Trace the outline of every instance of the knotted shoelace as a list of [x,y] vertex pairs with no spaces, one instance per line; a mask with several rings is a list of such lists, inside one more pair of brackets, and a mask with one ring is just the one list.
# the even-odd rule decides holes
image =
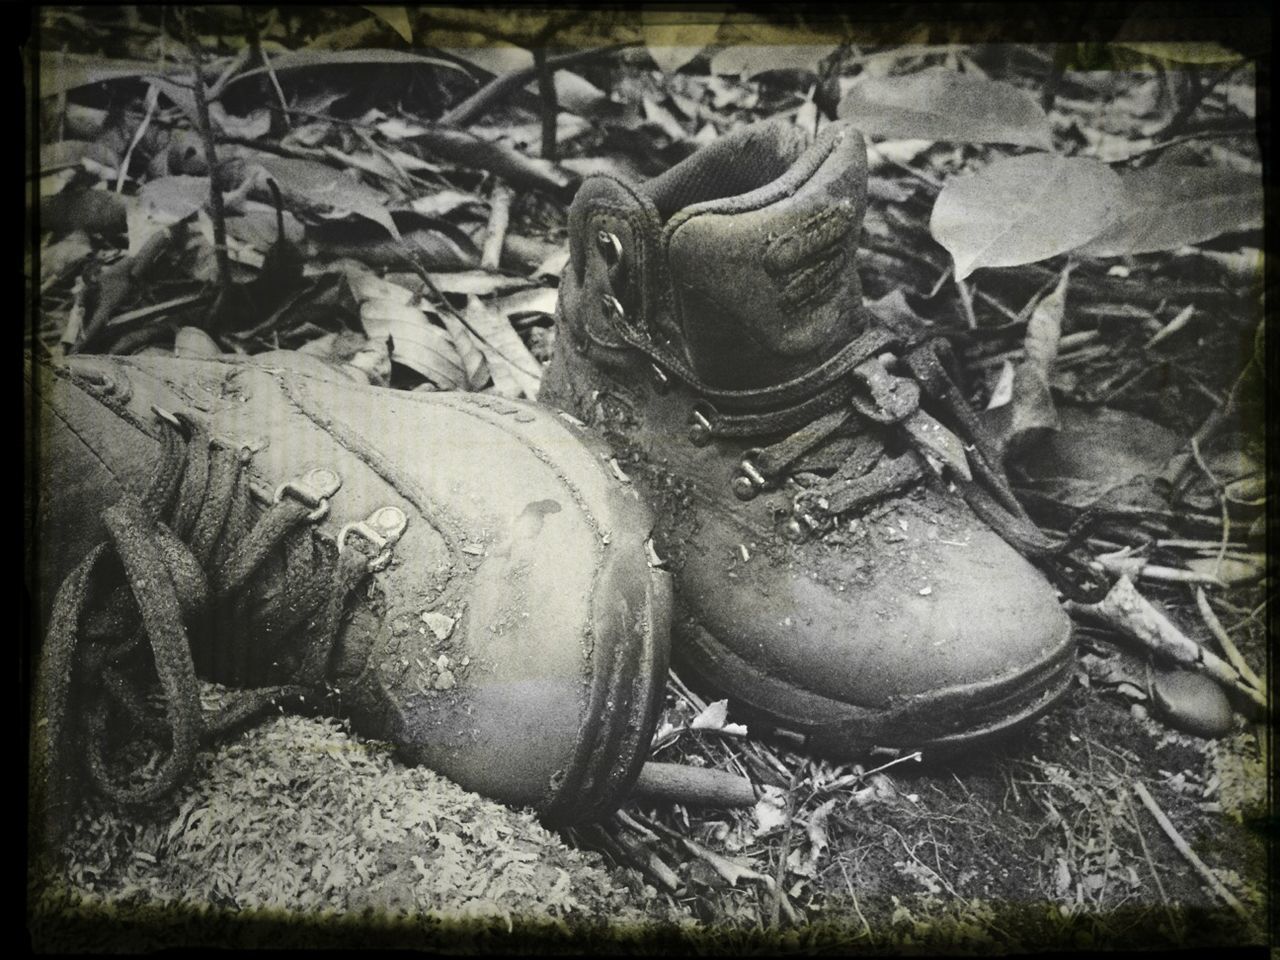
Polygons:
[[[63,581],[55,596],[38,675],[33,779],[50,821],[57,824],[69,807],[82,774],[99,792],[118,802],[141,805],[165,795],[189,774],[198,747],[282,704],[322,698],[325,675],[347,597],[371,569],[370,556],[360,549],[326,550],[308,527],[327,512],[328,500],[306,503],[283,485],[271,505],[255,519],[245,467],[252,454],[215,439],[194,418],[157,411],[163,424],[162,450],[149,488],[143,497],[126,496],[102,513],[109,540],[94,547]],[[202,714],[196,673],[252,687],[234,691],[216,714]],[[152,705],[158,685],[164,716]]]
[[[803,481],[784,531],[795,540],[826,530],[836,518],[901,492],[932,470],[946,475],[977,516],[1024,556],[1041,562],[1064,595],[1081,602],[1097,602],[1109,586],[1076,549],[1099,518],[1090,511],[1076,519],[1064,538],[1049,537],[1027,514],[1010,487],[994,441],[957,386],[947,342],[906,317],[872,318],[863,310],[865,332],[819,366],[774,387],[740,391],[716,389],[701,382],[692,369],[652,339],[643,323],[628,323],[622,303],[607,293],[601,306],[619,321],[615,327],[626,342],[649,357],[660,382],[673,375],[700,398],[690,412],[689,440],[699,446],[718,438],[784,437],[768,446],[748,449],[731,484],[735,494],[746,501],[793,478]],[[616,290],[622,287],[621,243],[603,230],[596,239],[609,263],[609,280]],[[924,409],[925,401],[949,426]]]

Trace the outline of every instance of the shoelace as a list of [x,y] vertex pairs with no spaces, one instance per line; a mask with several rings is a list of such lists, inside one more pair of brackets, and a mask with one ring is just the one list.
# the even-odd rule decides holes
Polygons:
[[[343,527],[336,557],[313,537],[308,525],[322,518],[342,480],[330,470],[317,470],[277,488],[273,504],[254,520],[245,466],[253,454],[213,437],[194,418],[155,409],[164,426],[162,451],[145,497],[126,496],[101,514],[110,539],[92,549],[64,580],[55,597],[37,681],[38,728],[32,780],[44,791],[45,816],[56,824],[74,793],[79,766],[70,751],[78,748],[90,783],[109,798],[131,805],[153,801],[171,790],[189,774],[198,747],[284,703],[319,699],[347,597],[368,573],[385,565],[406,518],[396,507],[384,508],[368,521]],[[237,690],[211,718],[203,716],[196,679],[198,666],[254,688]],[[140,760],[139,740],[145,738],[168,750],[160,763]],[[154,688],[157,679],[165,716],[159,719],[148,703]],[[361,539],[378,549],[375,557],[352,545]]]
[[[1024,556],[1042,562],[1066,597],[1083,602],[1097,602],[1109,585],[1075,550],[1098,519],[1092,512],[1078,518],[1064,538],[1049,537],[1033,522],[1017,499],[995,453],[996,444],[966,400],[948,369],[951,359],[947,341],[905,318],[867,318],[865,332],[818,367],[774,387],[742,391],[722,390],[703,384],[690,368],[653,340],[642,324],[626,323],[625,307],[613,294],[604,294],[601,307],[617,319],[616,329],[628,344],[648,356],[658,384],[665,385],[672,374],[700,398],[690,410],[689,441],[701,446],[717,438],[785,437],[771,445],[747,450],[731,483],[735,495],[746,501],[797,476],[809,481],[794,498],[792,513],[782,531],[794,541],[825,532],[837,518],[900,492],[923,477],[928,469],[947,476],[977,516]],[[611,287],[619,290],[623,267],[622,246],[617,236],[602,230],[596,240],[607,262]],[[967,439],[968,443],[921,405],[925,401]]]

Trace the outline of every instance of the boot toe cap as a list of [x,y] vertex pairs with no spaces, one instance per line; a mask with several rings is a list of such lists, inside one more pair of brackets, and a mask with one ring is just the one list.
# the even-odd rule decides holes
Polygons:
[[1060,694],[1071,676],[1072,629],[1049,584],[1034,567],[977,520],[939,534],[913,521],[920,535],[878,532],[861,548],[813,546],[797,554],[784,574],[777,559],[760,563],[754,576],[739,575],[755,588],[716,589],[717,572],[706,562],[685,568],[684,584],[702,583],[686,592],[686,616],[677,648],[694,672],[733,698],[746,711],[807,734],[838,753],[869,744],[905,746],[962,742],[1014,726],[1038,714]]

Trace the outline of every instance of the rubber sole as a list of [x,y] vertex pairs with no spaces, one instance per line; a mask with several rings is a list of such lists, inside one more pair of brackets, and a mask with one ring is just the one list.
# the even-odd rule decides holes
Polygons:
[[724,695],[740,713],[804,736],[806,747],[833,758],[853,757],[875,747],[949,754],[1016,729],[1040,716],[1067,692],[1074,672],[1074,644],[1069,640],[1041,661],[1015,673],[985,681],[942,689],[877,708],[860,707],[825,697],[764,672],[736,654],[700,625],[687,619],[677,626],[672,652],[678,668],[688,672],[689,679]]

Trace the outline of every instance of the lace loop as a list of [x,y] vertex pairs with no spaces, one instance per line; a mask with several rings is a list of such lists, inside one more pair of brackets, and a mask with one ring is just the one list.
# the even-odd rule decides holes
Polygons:
[[[334,647],[347,598],[372,567],[361,550],[347,549],[332,562],[306,526],[317,517],[316,500],[324,504],[341,481],[333,471],[318,470],[278,489],[276,502],[253,520],[242,450],[211,443],[207,430],[192,417],[155,410],[163,426],[160,455],[144,501],[128,495],[102,513],[108,540],[92,549],[64,580],[55,597],[37,680],[38,729],[32,761],[48,827],[57,831],[75,793],[75,769],[82,764],[95,788],[111,799],[128,804],[148,803],[171,791],[189,772],[199,743],[252,720],[281,701],[319,692]],[[236,691],[212,717],[202,713],[196,673],[228,673],[215,679],[254,686]],[[372,519],[384,562],[408,518],[395,507],[379,510]],[[263,650],[263,639],[276,641],[304,624],[308,629],[298,649]],[[148,733],[161,758],[154,767],[145,761],[138,733]],[[147,673],[155,676],[164,718],[153,716]],[[257,576],[273,556],[283,556],[283,573]],[[266,661],[274,657],[293,667],[284,683],[269,681],[283,672]],[[102,598],[92,586],[114,580],[119,584]]]
[[[690,368],[654,344],[642,316],[617,325],[622,339],[649,358],[665,389],[669,370],[698,398],[689,414],[689,441],[699,447],[719,438],[782,437],[771,445],[747,450],[730,481],[734,495],[746,501],[775,486],[812,450],[847,439],[850,432],[862,436],[832,474],[799,494],[794,505],[809,521],[863,508],[916,482],[929,469],[949,475],[974,512],[1008,543],[1029,558],[1061,560],[1048,565],[1060,589],[1073,599],[1097,599],[1097,582],[1082,586],[1068,572],[1089,569],[1086,562],[1062,559],[1077,541],[1050,538],[1034,524],[1014,495],[1005,476],[993,440],[961,394],[947,368],[949,346],[909,316],[871,317],[859,306],[865,331],[821,364],[782,384],[743,391],[718,389],[702,383]],[[609,264],[608,283],[618,282],[623,258],[601,231],[599,245]],[[792,517],[785,523],[783,533],[794,541],[806,537],[805,526]],[[603,295],[608,312],[620,320],[625,316],[622,304],[611,294]],[[889,453],[889,430],[912,448],[907,453]],[[945,422],[924,409],[925,400]],[[900,365],[910,376],[889,372]],[[822,526],[820,519],[807,523],[812,530]]]

